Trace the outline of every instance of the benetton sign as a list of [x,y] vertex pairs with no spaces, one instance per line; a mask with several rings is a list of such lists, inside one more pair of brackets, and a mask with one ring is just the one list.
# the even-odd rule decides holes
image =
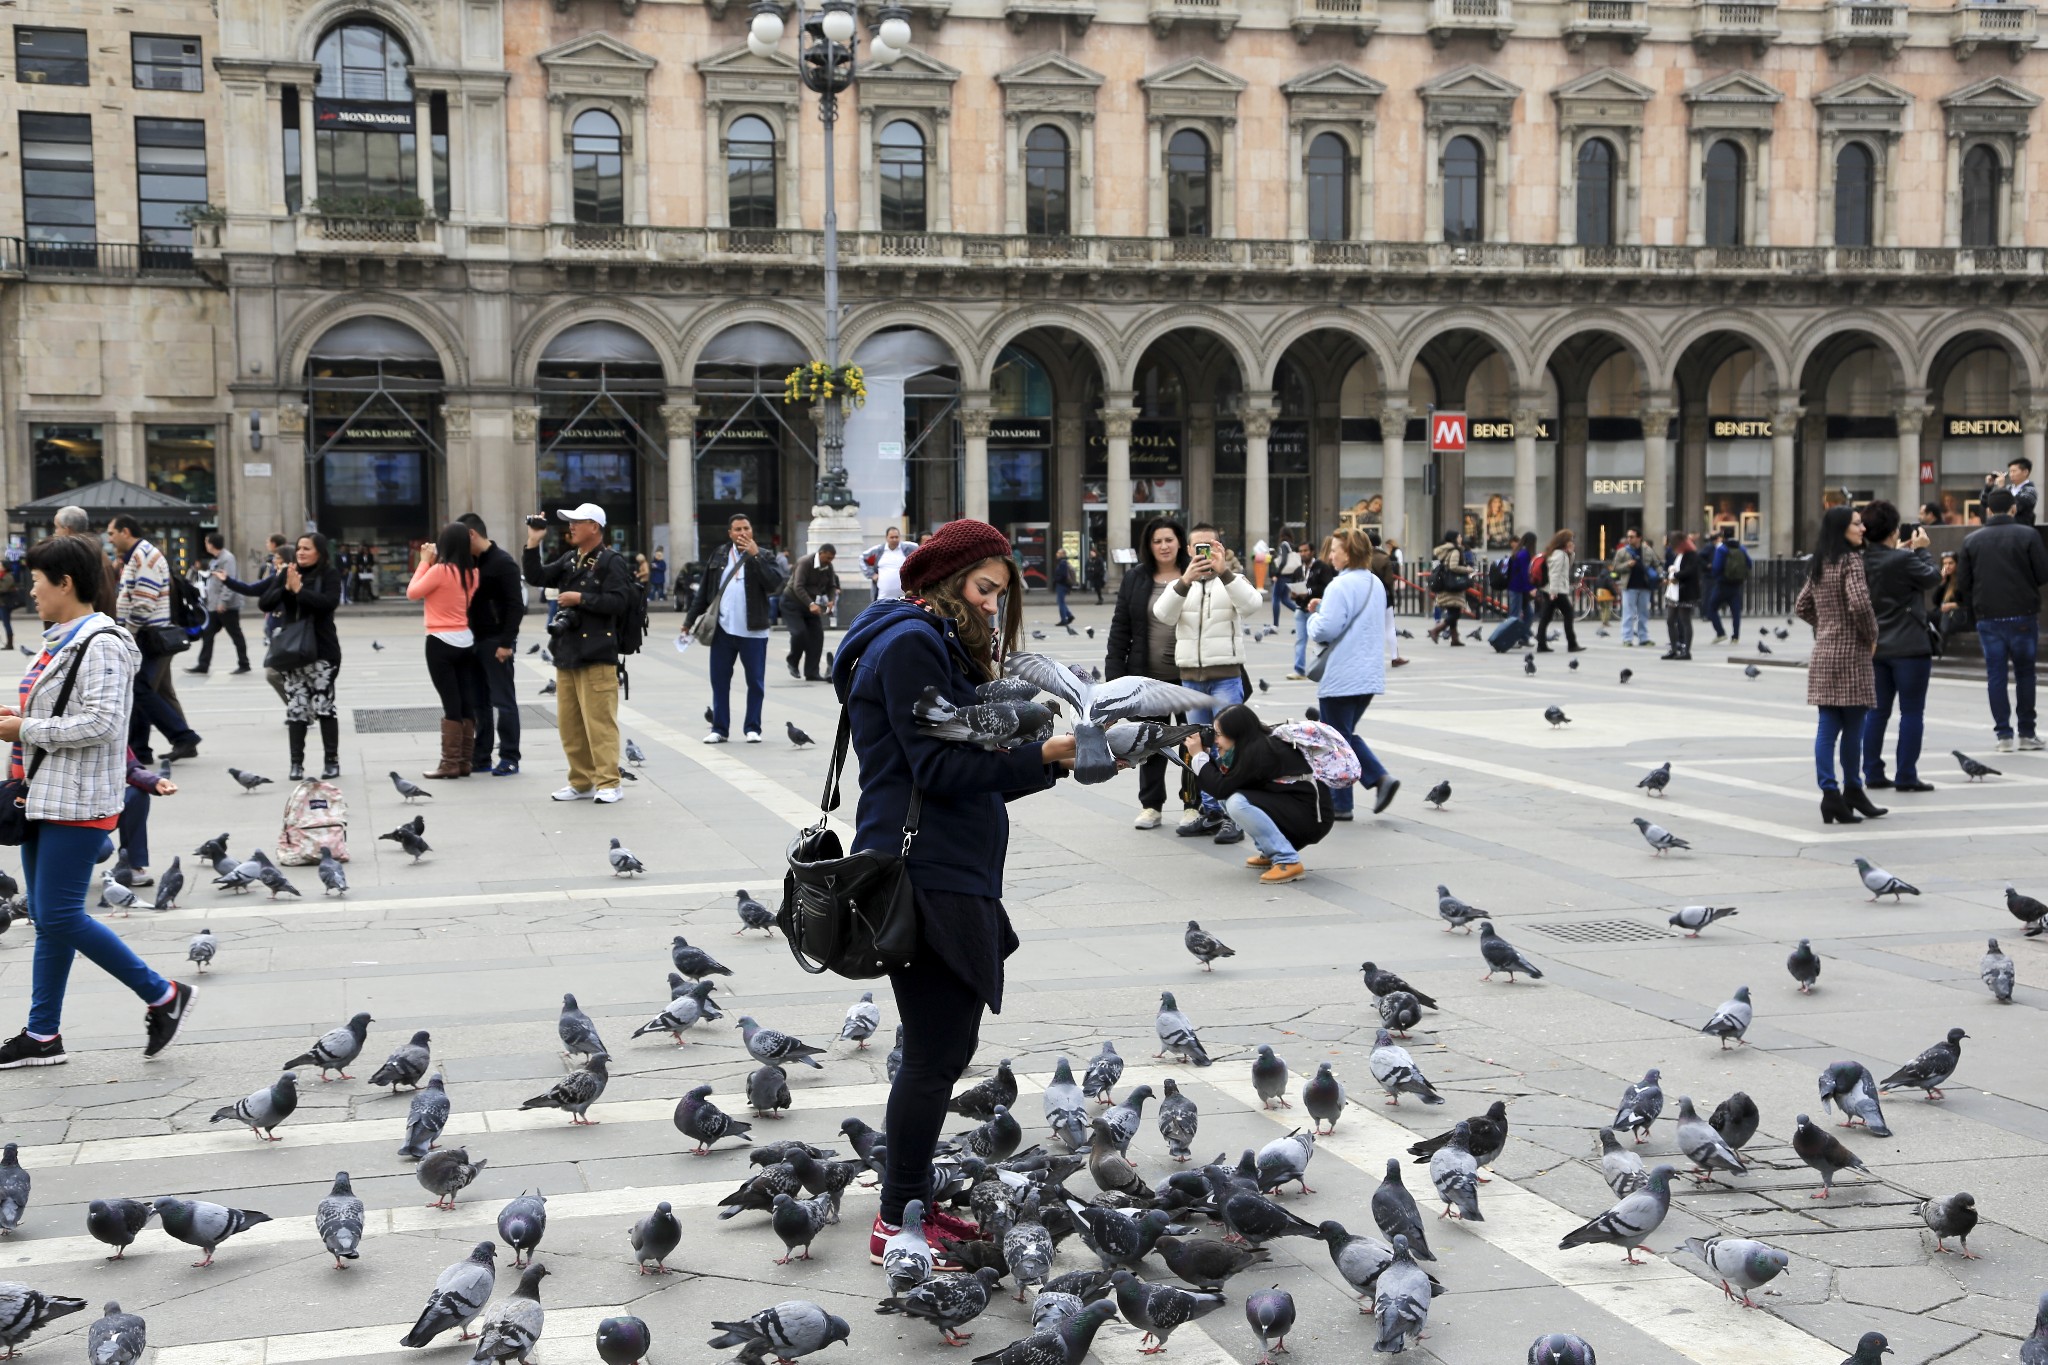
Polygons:
[[2001,416],[1979,417],[1951,415],[1944,420],[1944,436],[1950,438],[1974,438],[2018,436],[2022,434],[2022,424],[2017,416]]
[[414,131],[415,111],[413,106],[407,105],[342,101],[316,100],[314,106],[314,120],[317,128],[337,129],[344,128],[406,133]]
[[1709,419],[1709,438],[1716,440],[1769,439],[1773,434],[1772,421],[1765,418],[1748,418],[1717,417]]

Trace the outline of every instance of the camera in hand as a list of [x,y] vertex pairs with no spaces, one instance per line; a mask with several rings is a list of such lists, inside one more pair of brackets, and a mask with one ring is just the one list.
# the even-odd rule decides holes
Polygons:
[[525,524],[531,529],[544,529],[548,524],[547,518],[540,514],[533,514],[525,517]]
[[1202,542],[1194,545],[1191,550],[1197,559],[1209,559],[1212,547],[1212,542]]

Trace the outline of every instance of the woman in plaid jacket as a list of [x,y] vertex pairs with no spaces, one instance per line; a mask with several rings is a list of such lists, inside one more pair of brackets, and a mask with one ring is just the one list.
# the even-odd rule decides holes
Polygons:
[[[1808,702],[1818,709],[1815,761],[1824,823],[1860,823],[1862,818],[1882,816],[1887,811],[1872,804],[1860,784],[1862,731],[1865,719],[1876,700],[1872,659],[1878,640],[1877,620],[1870,596],[1863,556],[1864,532],[1860,511],[1839,505],[1824,513],[1809,578],[1795,602],[1795,614],[1814,628],[1815,641],[1808,668]],[[1834,763],[1838,747],[1841,767],[1839,787]]]
[[[27,781],[22,861],[29,905],[37,929],[29,1020],[23,1031],[0,1046],[0,1069],[61,1064],[67,1060],[60,1036],[61,1011],[74,954],[81,952],[146,1002],[146,1056],[155,1056],[174,1036],[193,995],[190,987],[163,979],[84,908],[98,851],[118,822],[125,796],[127,735],[140,650],[108,613],[113,604],[99,541],[89,535],[65,535],[40,542],[25,557],[33,579],[31,595],[45,627],[43,650],[21,682],[19,707],[0,707],[0,742],[13,743],[9,776]],[[71,693],[59,707],[68,680]]]

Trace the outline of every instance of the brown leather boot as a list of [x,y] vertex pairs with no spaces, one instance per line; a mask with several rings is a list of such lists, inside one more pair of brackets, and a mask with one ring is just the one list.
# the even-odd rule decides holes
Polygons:
[[461,776],[470,776],[474,770],[474,747],[476,732],[476,721],[472,718],[462,721],[457,753]]
[[422,773],[426,779],[446,779],[464,776],[467,770],[463,762],[467,751],[458,747],[461,743],[462,723],[443,718],[440,723],[441,752],[439,767]]

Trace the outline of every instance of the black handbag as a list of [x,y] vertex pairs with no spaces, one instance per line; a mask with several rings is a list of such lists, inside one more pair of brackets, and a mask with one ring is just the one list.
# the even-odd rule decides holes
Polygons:
[[776,919],[798,965],[809,974],[833,973],[856,980],[874,979],[910,963],[920,941],[914,893],[906,861],[921,818],[922,790],[914,786],[906,812],[899,854],[867,849],[848,855],[827,820],[839,802],[839,781],[850,742],[850,718],[843,707],[817,822],[800,831],[789,847],[783,902]]
[[[0,845],[19,846],[25,841],[29,821],[25,810],[30,785],[48,752],[38,747],[25,766],[25,777],[0,779]],[[79,643],[77,651],[72,657],[69,671],[60,689],[52,716],[62,716],[71,698],[87,645],[100,635],[111,633],[111,628],[96,631]]]
[[284,672],[303,667],[317,661],[319,657],[319,643],[317,630],[312,619],[303,617],[281,625],[274,633],[264,659],[266,668]]

